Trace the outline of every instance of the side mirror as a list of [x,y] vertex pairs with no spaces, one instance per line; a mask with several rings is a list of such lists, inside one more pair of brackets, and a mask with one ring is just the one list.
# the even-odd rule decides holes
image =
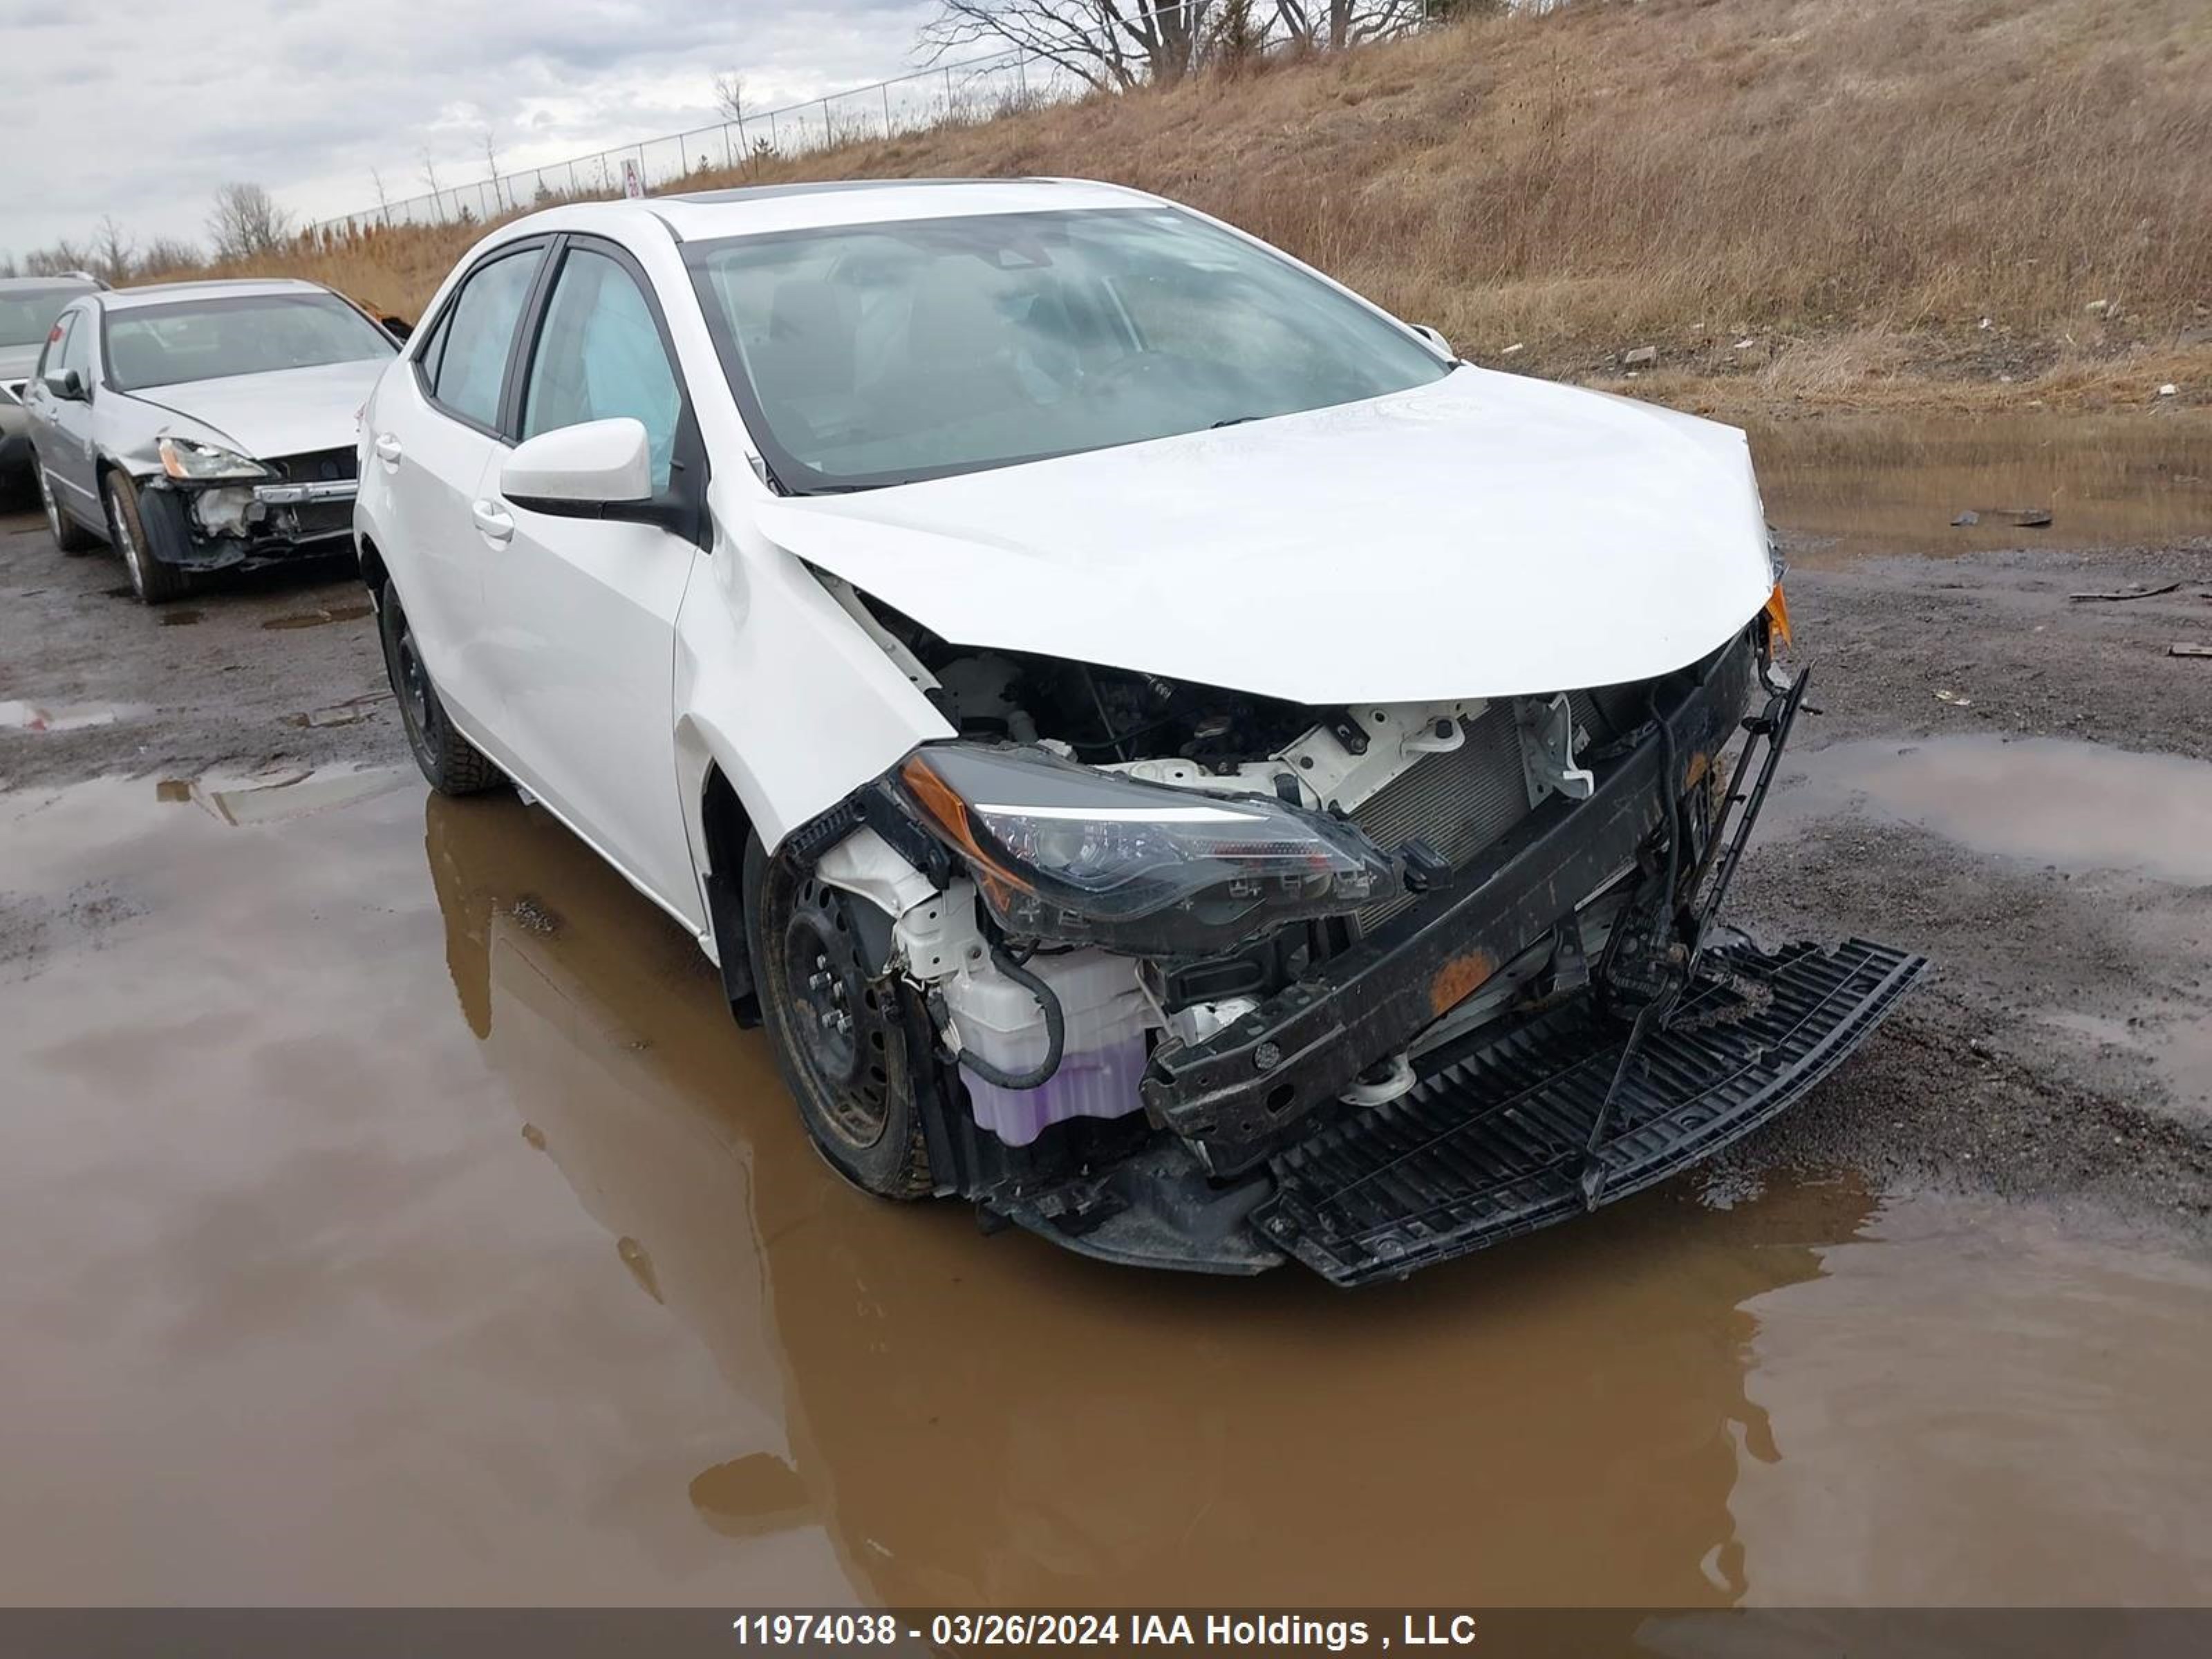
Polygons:
[[380,325],[396,340],[404,343],[410,338],[413,329],[412,325],[404,319],[395,316],[386,316],[379,319]]
[[1457,355],[1443,335],[1433,326],[1419,324],[1408,325],[1414,332],[1449,358],[1456,359]]
[[631,416],[591,422],[542,434],[523,442],[508,457],[501,471],[501,492],[514,507],[558,517],[648,522],[672,527],[683,512],[679,505],[655,500],[648,435],[642,423]]
[[87,402],[87,390],[81,372],[72,369],[58,375],[50,374],[46,377],[45,384],[51,393],[64,401]]

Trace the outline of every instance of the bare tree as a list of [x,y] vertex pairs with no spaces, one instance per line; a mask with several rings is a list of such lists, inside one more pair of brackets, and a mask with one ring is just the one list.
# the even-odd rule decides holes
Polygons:
[[110,215],[104,215],[94,232],[92,252],[92,270],[112,286],[120,286],[128,282],[135,270],[136,241],[126,234]]
[[235,181],[219,189],[207,226],[216,259],[238,260],[266,255],[287,242],[293,234],[290,218],[262,185]]
[[159,235],[149,241],[139,253],[136,264],[136,273],[140,278],[158,276],[172,272],[195,269],[204,263],[203,251],[189,240]]
[[21,265],[26,275],[48,276],[87,270],[96,262],[90,250],[64,239],[50,248],[33,250],[24,257]]
[[714,95],[716,106],[727,122],[742,125],[746,113],[746,99],[744,78],[740,73],[731,71],[715,75],[713,81]]
[[1194,67],[1218,0],[937,0],[937,14],[923,27],[919,43],[933,62],[957,49],[985,41],[1018,50],[1052,64],[1095,90],[1126,90],[1145,82],[1166,83],[1180,79]]
[[487,168],[487,178],[491,185],[495,211],[502,210],[506,204],[501,194],[500,177],[501,171],[493,130],[488,125],[483,131],[483,146]]
[[1285,39],[1300,48],[1335,50],[1413,32],[1433,13],[1440,15],[1446,8],[1434,0],[1274,0],[1276,18]]
[[371,170],[373,185],[375,190],[380,219],[387,226],[390,222],[390,210],[388,194],[382,180],[380,169],[372,167]]
[[441,191],[434,160],[427,144],[420,150],[420,174],[433,197],[438,196]]
[[0,279],[15,278],[22,274],[21,269],[13,255],[5,252],[0,252]]

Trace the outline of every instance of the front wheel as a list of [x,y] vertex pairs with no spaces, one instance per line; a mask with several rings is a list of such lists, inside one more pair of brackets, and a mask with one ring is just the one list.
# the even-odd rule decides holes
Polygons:
[[133,590],[141,602],[149,605],[164,604],[184,596],[191,588],[188,574],[155,557],[149,544],[138,490],[132,478],[119,470],[108,472],[101,487],[112,542],[125,560]]
[[99,544],[98,538],[70,518],[59,506],[42,461],[33,453],[33,465],[37,487],[52,541],[59,551],[72,556],[86,553]]
[[456,797],[482,792],[503,781],[496,767],[465,736],[453,728],[417,649],[411,627],[396,589],[387,582],[378,597],[379,629],[390,684],[398,702],[410,750],[425,780],[440,793]]
[[921,1023],[909,990],[895,978],[871,979],[846,907],[853,901],[783,856],[769,857],[755,837],[748,844],[744,876],[745,930],[762,1015],[779,1067],[807,1132],[825,1159],[851,1182],[879,1195],[900,1200],[925,1197],[933,1190],[919,1107],[916,1070],[928,1057],[910,1054],[909,1035]]

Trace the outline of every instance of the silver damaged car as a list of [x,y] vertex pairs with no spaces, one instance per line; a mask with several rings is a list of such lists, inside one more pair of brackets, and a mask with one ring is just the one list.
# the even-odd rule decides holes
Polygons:
[[104,540],[122,556],[137,597],[150,605],[179,597],[198,572],[249,568],[348,550],[357,476],[356,415],[398,345],[378,321],[331,290],[302,281],[275,280],[177,283],[87,294],[68,304],[53,325],[23,396],[40,500],[58,546],[78,553]]

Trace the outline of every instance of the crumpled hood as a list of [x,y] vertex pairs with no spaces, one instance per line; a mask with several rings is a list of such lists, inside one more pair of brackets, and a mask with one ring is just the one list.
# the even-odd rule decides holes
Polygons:
[[1723,643],[1759,611],[1771,587],[1765,526],[1744,434],[1737,429],[1622,398],[1464,366],[1429,386],[1367,402],[1054,459],[854,495],[779,499],[761,513],[762,529],[781,546],[960,644],[1040,653],[1315,704],[1437,700],[1546,692],[1644,678],[1680,667]]
[[[164,430],[210,437],[253,458],[283,457],[356,446],[358,413],[390,360],[378,359],[153,387],[123,394],[179,418],[164,423]],[[206,429],[204,434],[191,434],[185,422]]]

